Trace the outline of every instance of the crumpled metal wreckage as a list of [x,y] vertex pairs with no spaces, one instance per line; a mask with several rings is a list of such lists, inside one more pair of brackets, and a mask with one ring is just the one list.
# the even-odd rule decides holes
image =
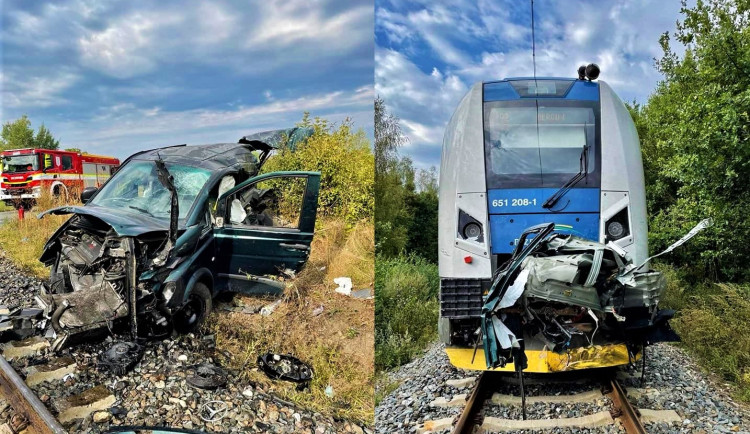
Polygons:
[[[701,222],[686,235],[664,251],[649,258],[641,264],[634,264],[623,249],[613,243],[602,244],[575,236],[555,232],[555,223],[549,223],[531,227],[522,234],[510,259],[498,271],[484,300],[480,330],[487,368],[497,368],[513,361],[517,371],[527,367],[524,336],[541,341],[546,349],[559,354],[584,352],[599,348],[613,348],[602,344],[625,343],[634,348],[661,341],[674,341],[680,339],[669,327],[668,321],[675,311],[657,308],[666,285],[665,277],[660,272],[650,269],[647,265],[651,259],[672,251],[713,223],[710,218]],[[566,370],[560,366],[555,370]]]
[[[315,172],[277,172],[259,175],[260,169],[272,152],[282,146],[295,149],[314,132],[311,128],[298,127],[243,136],[237,143],[191,146],[181,145],[139,152],[128,158],[100,189],[89,187],[82,192],[83,206],[63,206],[39,214],[73,215],[49,238],[39,261],[51,267],[50,284],[42,287],[35,299],[41,309],[27,310],[0,317],[0,341],[20,337],[46,326],[54,351],[120,330],[130,335],[131,340],[166,336],[174,330],[185,332],[194,330],[210,311],[212,297],[223,291],[262,295],[280,294],[284,286],[275,276],[282,272],[298,272],[307,260],[314,231],[320,174]],[[269,208],[279,199],[274,191],[258,187],[267,181],[275,185],[287,178],[307,180],[299,193],[302,206],[296,231],[269,231]],[[237,202],[243,203],[246,221],[231,221],[230,214]],[[113,349],[112,365],[119,366],[121,353],[128,349],[121,346]]]

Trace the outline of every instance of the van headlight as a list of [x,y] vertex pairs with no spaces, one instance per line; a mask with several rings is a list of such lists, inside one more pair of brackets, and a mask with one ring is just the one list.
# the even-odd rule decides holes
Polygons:
[[163,298],[164,296],[165,301],[169,302],[174,294],[176,287],[176,282],[168,282],[164,284],[164,288],[162,292]]

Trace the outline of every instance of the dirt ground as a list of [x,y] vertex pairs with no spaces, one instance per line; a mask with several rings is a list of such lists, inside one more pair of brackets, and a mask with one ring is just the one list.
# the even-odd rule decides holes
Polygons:
[[[274,300],[236,295],[230,302],[218,303],[207,327],[216,335],[217,348],[231,352],[232,367],[243,369],[248,379],[261,383],[283,398],[322,413],[372,426],[374,407],[374,299],[360,299],[336,293],[333,278],[341,276],[352,277],[354,290],[366,288],[372,290],[373,278],[374,242],[373,225],[362,223],[347,231],[340,222],[325,222],[316,233],[310,260],[300,275],[288,284],[281,304],[268,317],[260,314],[261,307],[272,304]],[[308,389],[298,391],[293,383],[271,380],[257,368],[257,357],[268,352],[290,354],[311,365],[314,371],[314,377]]]

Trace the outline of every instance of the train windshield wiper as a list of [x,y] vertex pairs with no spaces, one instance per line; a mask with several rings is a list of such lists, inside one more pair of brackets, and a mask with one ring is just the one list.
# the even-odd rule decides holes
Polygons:
[[588,169],[588,152],[589,146],[585,144],[582,151],[579,162],[579,172],[575,175],[562,186],[552,195],[546,200],[542,206],[543,208],[550,209],[574,186],[580,181],[587,177]]

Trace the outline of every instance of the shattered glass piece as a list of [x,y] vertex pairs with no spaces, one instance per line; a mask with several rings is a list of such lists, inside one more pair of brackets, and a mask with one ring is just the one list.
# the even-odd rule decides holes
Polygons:
[[284,145],[293,151],[304,141],[308,138],[313,135],[315,129],[307,127],[294,127],[294,128],[274,130],[255,133],[245,136],[240,139],[240,143],[245,143],[254,144],[255,141],[266,145],[273,149],[277,149]]

